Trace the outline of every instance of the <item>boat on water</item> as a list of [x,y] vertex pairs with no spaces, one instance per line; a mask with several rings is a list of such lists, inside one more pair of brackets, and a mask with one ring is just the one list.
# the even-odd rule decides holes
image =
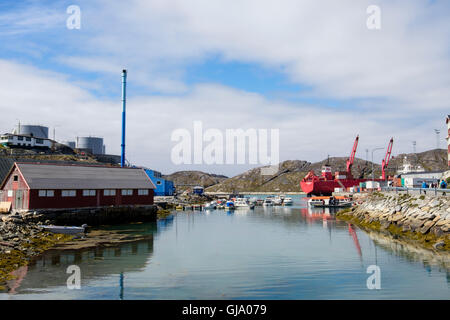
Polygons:
[[293,205],[293,199],[290,197],[285,197],[283,200],[283,205],[288,206]]
[[72,235],[83,233],[85,233],[88,226],[87,224],[83,224],[81,227],[71,226],[63,226],[45,225],[41,225],[37,226],[40,227],[47,231],[54,233]]
[[248,202],[247,199],[243,198],[237,198],[234,204],[237,210],[238,209],[252,209],[256,206],[255,205]]
[[[308,196],[315,195],[321,196],[330,195],[338,188],[345,190],[349,188],[359,186],[361,182],[365,182],[372,179],[369,179],[360,177],[358,178],[354,178],[351,171],[354,160],[359,139],[358,135],[355,140],[351,154],[346,163],[346,171],[336,171],[334,175],[328,162],[322,167],[321,176],[315,175],[314,170],[311,171],[301,180],[300,185],[302,189]],[[381,171],[382,169],[382,179],[373,179],[376,181],[386,181],[386,169],[388,166],[391,155],[393,142],[393,138],[391,138],[390,142],[389,142],[385,157],[382,161]]]
[[308,200],[308,204],[310,207],[321,208],[343,208],[352,206],[353,202],[352,198],[344,196],[321,196],[319,197],[312,197]]
[[216,201],[212,201],[210,202],[206,204],[205,203],[204,209],[207,210],[213,210],[217,208],[217,203]]
[[282,205],[284,198],[280,196],[277,196],[272,199],[274,205]]
[[228,200],[225,205],[225,210],[233,210],[235,209],[235,205],[234,201],[230,200]]
[[263,206],[264,200],[262,199],[257,199],[255,205],[258,206]]
[[267,197],[264,199],[263,206],[273,206],[274,204],[273,198],[271,197]]

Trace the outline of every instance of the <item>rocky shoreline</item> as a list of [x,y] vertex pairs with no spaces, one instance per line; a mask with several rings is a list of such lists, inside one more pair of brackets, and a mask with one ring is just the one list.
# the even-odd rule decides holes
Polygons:
[[11,272],[23,266],[27,265],[31,258],[39,255],[57,244],[71,240],[74,237],[60,234],[55,234],[47,232],[43,232],[41,227],[40,229],[36,223],[15,221],[11,219],[0,220],[0,290],[4,290],[7,281],[13,279]]
[[436,252],[450,252],[450,197],[401,194],[375,192],[357,200],[358,205],[351,208],[345,209],[337,213],[337,218],[350,222],[364,229],[378,231],[390,235],[395,239],[399,239],[417,244],[425,248],[430,249]]

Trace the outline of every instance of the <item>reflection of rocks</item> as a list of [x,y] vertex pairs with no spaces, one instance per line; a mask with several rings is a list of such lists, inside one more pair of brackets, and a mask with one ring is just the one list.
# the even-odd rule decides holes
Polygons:
[[31,292],[30,289],[42,289],[54,286],[66,286],[66,282],[70,274],[66,273],[68,266],[73,265],[77,265],[81,271],[81,286],[87,286],[90,280],[102,277],[143,270],[148,263],[153,251],[153,234],[144,235],[140,240],[136,240],[126,243],[113,243],[114,240],[109,243],[87,249],[78,250],[68,249],[71,247],[65,247],[64,250],[54,250],[48,251],[35,260],[30,262],[28,272],[24,277],[20,279],[20,286],[17,286],[15,281],[8,283],[9,288],[14,287],[16,292],[21,293]]
[[397,236],[411,239],[418,242],[427,247],[437,250],[450,250],[450,197],[440,196],[432,196],[374,192],[356,207],[349,209],[345,209],[339,212],[338,216],[371,229],[378,229],[382,231],[387,231]]
[[421,262],[425,265],[432,265],[444,268],[450,272],[450,254],[443,252],[436,253],[413,244],[408,242],[403,241],[399,239],[395,239],[391,236],[387,235],[378,232],[370,231],[366,231],[369,237],[374,240],[375,244],[382,248],[399,256],[404,257],[410,261]]

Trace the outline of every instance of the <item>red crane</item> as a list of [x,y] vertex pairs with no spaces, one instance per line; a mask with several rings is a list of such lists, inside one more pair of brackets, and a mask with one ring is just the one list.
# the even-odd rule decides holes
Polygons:
[[351,170],[354,160],[358,144],[359,136],[358,134],[357,136],[354,143],[353,147],[352,152],[349,158],[346,162],[347,174],[348,177],[352,177]]
[[391,138],[387,149],[385,157],[382,161],[382,180],[386,180],[386,175],[385,171],[388,166],[391,156],[392,149],[393,143],[393,138]]

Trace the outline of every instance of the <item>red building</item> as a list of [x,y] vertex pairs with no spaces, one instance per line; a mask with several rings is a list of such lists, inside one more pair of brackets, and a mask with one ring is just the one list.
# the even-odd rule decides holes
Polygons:
[[15,163],[1,185],[1,201],[11,203],[11,209],[20,210],[96,207],[130,205],[153,205],[154,185],[143,169],[95,166],[24,163]]

